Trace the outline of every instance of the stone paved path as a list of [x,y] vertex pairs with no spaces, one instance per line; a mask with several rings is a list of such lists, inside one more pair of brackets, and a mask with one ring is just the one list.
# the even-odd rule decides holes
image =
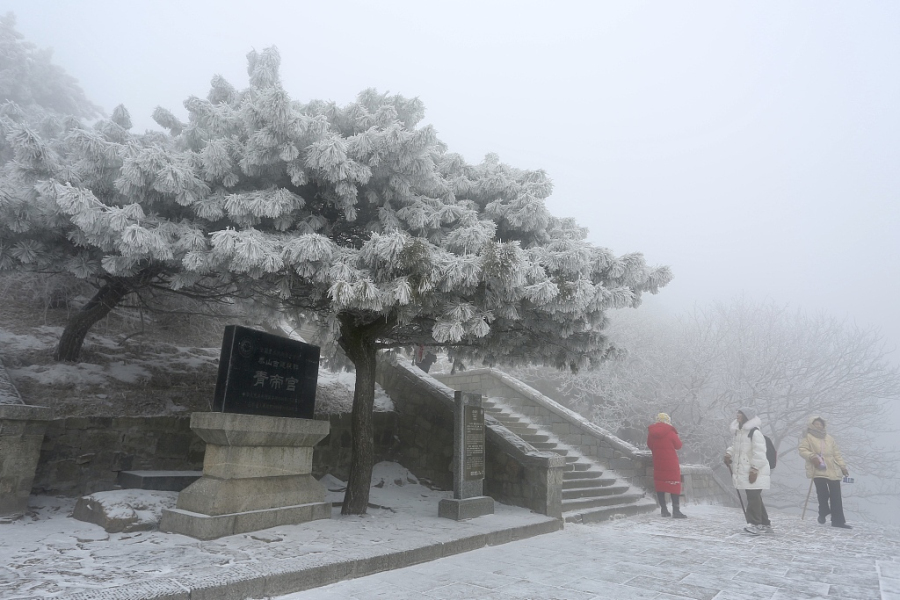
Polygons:
[[370,508],[368,515],[341,516],[335,507],[332,518],[207,541],[156,531],[107,533],[99,526],[70,518],[75,499],[32,497],[31,515],[13,522],[0,522],[0,600],[235,600],[273,596],[399,566],[413,564],[490,544],[499,544],[560,529],[560,521],[521,508],[495,504],[495,515],[459,522],[437,517],[439,500],[452,496],[452,492],[438,492],[417,485],[387,486],[372,489],[370,501],[387,509]]
[[900,536],[896,530],[886,531],[874,525],[860,524],[852,530],[837,529],[793,516],[773,515],[777,533],[755,538],[741,532],[740,511],[703,505],[685,508],[691,518],[684,520],[664,519],[654,514],[591,525],[567,524],[565,530],[501,546],[486,548],[439,560],[285,596],[279,600],[448,599],[512,600],[516,599],[615,600],[649,599],[662,600],[803,600],[816,598],[858,600],[900,600]]

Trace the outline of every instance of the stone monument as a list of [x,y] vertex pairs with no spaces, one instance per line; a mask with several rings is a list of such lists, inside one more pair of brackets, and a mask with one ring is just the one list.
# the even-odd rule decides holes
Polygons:
[[442,499],[439,504],[439,516],[456,520],[463,520],[494,513],[494,502],[491,497],[483,495],[483,482],[485,474],[485,439],[484,410],[482,406],[482,396],[478,394],[456,391],[454,411],[454,450],[453,461],[454,483],[454,499]]
[[311,476],[313,447],[329,433],[329,421],[313,420],[319,347],[238,326],[228,326],[225,332],[214,405],[220,412],[192,413],[191,428],[207,443],[202,477],[179,493],[176,508],[163,511],[159,529],[206,540],[283,525],[331,517],[331,505],[325,502],[325,488]]

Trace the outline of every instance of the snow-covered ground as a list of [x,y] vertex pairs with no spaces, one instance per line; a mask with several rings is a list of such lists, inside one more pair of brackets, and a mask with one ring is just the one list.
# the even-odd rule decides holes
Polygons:
[[[743,600],[751,599],[794,600],[806,598],[900,600],[900,532],[860,523],[854,530],[835,529],[789,515],[772,514],[776,533],[755,538],[742,533],[742,515],[738,509],[686,504],[687,520],[662,519],[656,513],[592,525],[566,525],[565,530],[284,596],[283,600],[466,598],[502,600],[552,598],[629,600],[633,598]],[[488,531],[546,522],[547,518],[522,509],[496,504],[496,513],[461,523],[437,517],[437,503],[451,494],[422,487],[400,464],[382,463],[376,466],[370,502],[374,505],[365,516],[341,516],[337,507],[331,519],[202,542],[184,536],[153,531],[108,534],[101,527],[69,518],[74,501],[36,496],[29,516],[0,526],[0,598],[7,600],[57,598],[93,591],[103,598],[152,598],[152,594],[176,585],[186,588],[229,582],[232,590],[266,570],[365,558],[468,539]],[[330,477],[323,479],[331,501],[340,501],[343,483]]]
[[[311,565],[376,556],[393,551],[414,549],[504,529],[548,522],[548,518],[523,509],[496,504],[496,515],[467,522],[457,522],[437,517],[439,500],[452,497],[452,492],[435,491],[419,484],[407,470],[395,463],[380,463],[375,466],[368,515],[343,517],[336,506],[331,519],[275,528],[208,541],[154,531],[107,533],[102,527],[70,518],[76,500],[47,497],[33,497],[28,515],[16,521],[0,521],[0,597],[4,600],[63,598],[76,593],[128,587],[128,598],[145,598],[135,590],[146,590],[147,595],[174,585],[186,588],[203,587],[277,569],[301,570]],[[130,491],[132,502],[141,502],[144,513],[157,513],[167,494]],[[328,491],[327,500],[338,504],[343,498],[343,483],[328,475],[322,481]],[[107,502],[109,511],[121,516],[130,512],[130,506]],[[102,492],[94,496],[120,497],[118,492]]]
[[499,546],[487,547],[435,561],[346,581],[280,597],[276,600],[439,600],[462,599],[493,600],[687,600],[900,600],[900,532],[866,524],[849,531],[816,524],[815,519],[802,521],[795,516],[772,514],[775,534],[753,537],[742,532],[743,519],[739,509],[687,504],[688,520],[665,519],[653,514],[588,525],[567,524],[564,530]]

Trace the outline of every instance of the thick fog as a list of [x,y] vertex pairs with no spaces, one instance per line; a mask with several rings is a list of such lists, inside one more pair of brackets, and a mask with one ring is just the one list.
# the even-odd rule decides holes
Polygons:
[[508,165],[547,171],[555,183],[549,209],[559,216],[571,216],[590,230],[590,241],[621,253],[642,251],[649,263],[670,265],[676,279],[644,304],[656,310],[678,311],[739,294],[845,318],[864,327],[879,327],[891,349],[900,346],[900,110],[900,4],[892,2],[616,2],[453,2],[438,6],[409,1],[304,3],[256,1],[105,1],[7,0],[2,10],[16,13],[18,30],[33,44],[54,49],[54,61],[79,80],[88,97],[108,112],[125,103],[138,130],[158,128],[149,116],[158,104],[185,118],[182,102],[191,95],[206,97],[211,76],[219,73],[238,87],[246,86],[246,52],[276,45],[281,52],[283,85],[296,100],[323,99],[346,103],[366,87],[421,98],[441,139],[472,163],[493,151]]

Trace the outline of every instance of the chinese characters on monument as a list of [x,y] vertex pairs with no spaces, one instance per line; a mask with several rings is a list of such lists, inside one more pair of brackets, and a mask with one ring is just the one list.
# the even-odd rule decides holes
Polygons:
[[320,349],[316,346],[239,326],[232,325],[225,328],[214,400],[214,411],[223,412],[312,419],[314,415],[316,386]]
[[470,481],[484,479],[485,453],[484,409],[479,406],[464,405],[464,430],[463,434],[464,456],[464,479]]

